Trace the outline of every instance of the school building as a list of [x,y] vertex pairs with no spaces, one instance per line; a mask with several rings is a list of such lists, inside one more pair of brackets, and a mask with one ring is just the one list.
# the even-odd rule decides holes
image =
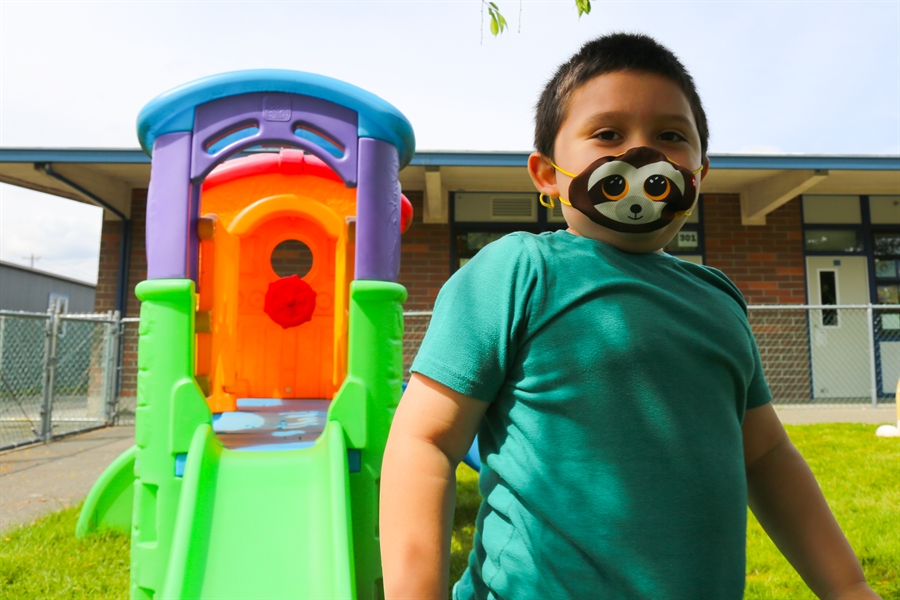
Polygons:
[[[794,328],[802,331],[807,363],[836,364],[852,363],[855,356],[867,357],[866,343],[875,349],[880,396],[891,399],[900,371],[900,156],[766,155],[710,154],[711,169],[702,186],[698,208],[666,251],[683,258],[720,269],[736,283],[750,305],[817,305],[816,319],[804,313]],[[403,235],[400,281],[408,290],[407,311],[429,311],[443,282],[488,242],[516,230],[539,232],[565,227],[558,205],[552,210],[541,205],[525,168],[528,152],[420,151],[400,174],[402,189],[416,211],[412,227]],[[119,310],[124,317],[139,317],[139,304],[133,289],[146,275],[144,231],[151,161],[140,149],[26,149],[0,148],[0,178],[2,182],[105,207],[95,311]],[[133,394],[136,365],[135,336],[131,336],[124,352],[122,394]],[[855,326],[832,306],[879,305],[869,320]]]

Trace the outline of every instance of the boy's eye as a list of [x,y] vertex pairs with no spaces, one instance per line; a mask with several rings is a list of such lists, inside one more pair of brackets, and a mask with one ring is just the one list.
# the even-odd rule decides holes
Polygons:
[[665,132],[659,135],[659,139],[663,141],[675,142],[680,141],[685,141],[685,138],[680,134],[671,130],[670,132]]
[[605,130],[598,133],[594,136],[604,141],[614,141],[622,138],[617,132],[610,130]]

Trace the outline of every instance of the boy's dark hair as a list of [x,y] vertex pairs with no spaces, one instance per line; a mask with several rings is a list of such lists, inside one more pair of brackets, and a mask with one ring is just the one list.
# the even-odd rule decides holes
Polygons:
[[686,96],[692,111],[700,137],[702,156],[706,158],[709,134],[706,115],[692,78],[684,66],[670,50],[647,35],[627,33],[612,33],[588,42],[570,59],[559,67],[556,73],[545,87],[536,106],[535,129],[535,149],[546,157],[553,158],[555,139],[567,114],[572,95],[581,86],[598,75],[619,71],[636,71],[660,75],[676,83]]

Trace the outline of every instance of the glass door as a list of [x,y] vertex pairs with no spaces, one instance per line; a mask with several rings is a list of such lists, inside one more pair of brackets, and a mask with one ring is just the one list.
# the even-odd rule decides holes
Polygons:
[[878,306],[874,313],[875,329],[876,372],[879,396],[893,396],[900,376],[900,230],[873,231],[874,286],[875,302]]

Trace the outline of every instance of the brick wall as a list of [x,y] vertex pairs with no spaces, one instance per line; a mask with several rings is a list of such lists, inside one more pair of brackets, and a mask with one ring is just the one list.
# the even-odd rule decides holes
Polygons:
[[768,215],[766,226],[745,226],[741,224],[741,213],[739,196],[731,194],[703,194],[703,200],[706,264],[723,271],[740,289],[748,304],[801,304],[805,302],[805,274],[803,252],[802,225],[799,199],[795,198]]
[[[703,195],[706,264],[724,271],[738,287],[749,304],[803,304],[805,300],[805,276],[800,201],[797,197],[769,214],[765,226],[745,226],[741,224],[741,213],[739,195]],[[764,372],[774,398],[780,402],[808,402],[810,389],[809,352],[807,337],[807,316],[805,311],[750,311],[750,322],[759,347]]]
[[[125,313],[122,317],[139,317],[140,303],[134,292],[136,285],[146,279],[147,271],[145,244],[146,205],[147,189],[133,190],[131,212],[132,228],[131,247]],[[95,300],[95,312],[105,312],[115,309],[115,300],[122,228],[120,220],[104,220],[102,228],[97,289]],[[136,388],[137,360],[137,335],[138,329],[136,324],[129,324],[125,326],[120,395],[126,397],[134,397]]]
[[432,310],[439,289],[450,276],[450,228],[448,224],[426,224],[422,222],[423,208],[423,193],[414,191],[404,192],[414,208],[414,220],[408,231],[402,236],[401,255],[401,265],[399,282],[407,288],[409,295],[403,310],[410,311]]

